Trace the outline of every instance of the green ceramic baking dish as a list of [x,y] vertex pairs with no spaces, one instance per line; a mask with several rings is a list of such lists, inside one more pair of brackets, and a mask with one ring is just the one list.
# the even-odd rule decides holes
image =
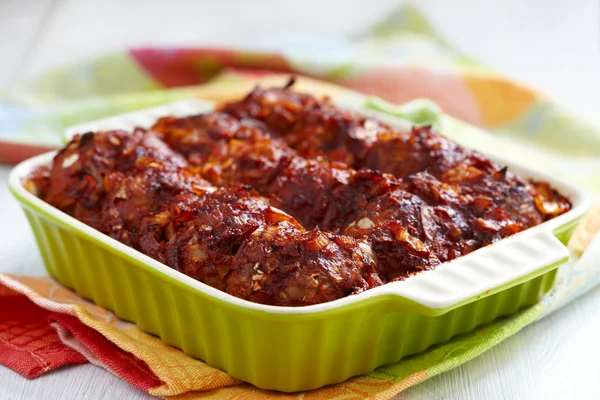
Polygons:
[[[25,189],[23,182],[35,167],[50,163],[54,153],[48,153],[23,162],[15,167],[9,178],[10,189],[20,202],[31,225],[47,269],[58,281],[99,305],[115,312],[118,317],[135,322],[143,330],[159,336],[162,340],[211,365],[226,371],[234,377],[262,388],[289,392],[312,389],[345,380],[351,376],[368,373],[377,367],[425,350],[431,346],[537,302],[553,285],[557,267],[570,257],[565,245],[577,223],[589,206],[589,201],[581,190],[561,180],[509,163],[509,168],[522,176],[546,180],[572,201],[573,209],[561,216],[404,281],[392,283],[355,295],[324,304],[296,308],[261,305],[236,298],[190,278],[100,233],[47,204]],[[183,114],[201,111],[208,105],[192,101],[174,104],[101,121],[70,130],[83,132],[91,128],[102,129],[148,124],[163,114]],[[460,129],[461,123],[444,116],[448,129]]]

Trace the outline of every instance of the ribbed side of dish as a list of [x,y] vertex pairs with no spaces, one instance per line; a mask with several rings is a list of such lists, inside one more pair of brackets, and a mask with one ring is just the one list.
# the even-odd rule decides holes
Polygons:
[[[534,304],[553,286],[556,269],[519,285],[462,306],[436,317],[403,312],[395,296],[378,296],[324,312],[295,315],[268,313],[236,306],[201,292],[158,271],[144,268],[142,262],[126,257],[113,248],[98,243],[85,234],[24,204],[24,209],[32,227],[47,269],[58,281],[99,305],[115,312],[118,317],[135,322],[142,330],[155,334],[167,343],[180,348],[185,352],[258,387],[286,391],[306,390],[341,381],[355,375],[367,373],[379,366],[400,360],[404,356],[417,353],[504,315],[509,315],[526,306]],[[566,226],[556,235],[566,242],[572,228]]]

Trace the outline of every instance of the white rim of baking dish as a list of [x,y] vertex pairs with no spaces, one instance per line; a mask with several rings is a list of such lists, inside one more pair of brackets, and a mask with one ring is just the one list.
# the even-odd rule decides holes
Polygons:
[[[452,308],[474,297],[487,295],[494,289],[511,283],[524,277],[534,275],[546,267],[565,261],[569,256],[568,249],[552,234],[555,229],[582,216],[590,206],[590,200],[581,189],[563,180],[512,162],[493,157],[494,160],[508,166],[513,171],[523,177],[547,181],[569,199],[573,206],[570,211],[553,219],[453,260],[439,265],[436,269],[420,273],[402,281],[393,282],[333,301],[314,305],[298,307],[286,307],[260,304],[238,298],[209,286],[169,267],[71,217],[40,199],[25,188],[23,182],[37,166],[48,165],[57,152],[53,151],[29,159],[17,165],[9,174],[9,186],[15,195],[35,206],[54,218],[133,258],[170,277],[206,294],[233,305],[274,314],[310,314],[335,309],[376,297],[393,295],[406,299],[432,311]],[[108,118],[72,127],[67,130],[66,135],[98,130],[119,129],[131,130],[135,126],[148,127],[160,117],[169,115],[184,116],[212,110],[214,103],[196,100],[186,100]]]

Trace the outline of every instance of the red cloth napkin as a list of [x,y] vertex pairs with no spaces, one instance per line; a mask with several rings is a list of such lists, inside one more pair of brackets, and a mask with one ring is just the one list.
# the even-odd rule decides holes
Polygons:
[[[75,317],[61,313],[49,311],[37,305],[23,295],[0,295],[0,364],[4,365],[27,378],[33,378],[66,365],[88,363],[85,353],[91,355],[90,359],[97,359],[110,370],[134,386],[146,391],[163,383],[153,373],[145,362],[116,346],[95,330],[85,325]],[[64,336],[71,335],[76,339],[79,346],[77,350],[70,347],[62,341],[59,333]]]
[[37,306],[26,297],[22,295],[0,297],[0,363],[28,378],[34,378],[44,373],[68,364],[82,364],[87,362],[86,358],[76,351],[65,345],[60,339],[55,328],[51,326],[49,321],[55,313],[46,310]]

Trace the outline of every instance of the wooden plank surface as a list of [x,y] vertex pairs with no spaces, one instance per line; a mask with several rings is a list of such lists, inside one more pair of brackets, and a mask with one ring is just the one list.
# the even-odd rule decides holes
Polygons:
[[[0,84],[6,85],[19,77],[31,76],[55,65],[134,45],[155,44],[221,44],[236,45],[266,43],[285,34],[292,43],[305,34],[328,39],[360,30],[390,11],[398,1],[361,2],[329,1],[277,2],[262,0],[232,2],[206,1],[171,1],[169,7],[150,1],[30,0],[0,0],[0,46],[4,56],[0,68]],[[427,0],[419,4],[443,33],[461,49],[508,75],[526,81],[558,98],[570,108],[596,119],[600,102],[600,39],[598,3],[594,0],[506,1],[502,2],[465,0],[452,2]],[[405,399],[441,398],[464,399],[538,399],[551,398],[600,399],[600,364],[596,361],[600,348],[600,288],[502,343],[473,361],[406,391],[398,397]],[[0,366],[0,399],[114,399],[141,399],[150,397],[97,367],[87,365],[67,368],[30,381]],[[5,187],[8,167],[0,166],[0,271],[28,274],[44,274],[43,267],[25,218]]]

